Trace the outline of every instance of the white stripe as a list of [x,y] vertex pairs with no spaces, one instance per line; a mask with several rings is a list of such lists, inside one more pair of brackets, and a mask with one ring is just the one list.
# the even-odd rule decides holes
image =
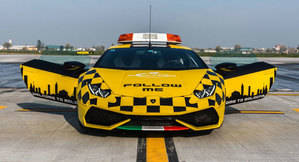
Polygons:
[[[169,41],[167,39],[167,34],[165,33],[151,33],[151,41],[154,42],[165,42]],[[133,42],[148,42],[149,40],[149,33],[133,33]]]
[[145,131],[164,131],[164,127],[162,126],[142,126],[142,130]]

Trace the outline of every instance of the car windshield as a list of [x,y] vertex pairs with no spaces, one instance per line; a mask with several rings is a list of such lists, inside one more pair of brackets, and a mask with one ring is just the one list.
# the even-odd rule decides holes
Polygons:
[[130,48],[120,48],[110,49],[105,52],[103,56],[99,59],[95,65],[95,67],[104,68],[120,69],[135,70],[181,70],[196,69],[200,69],[207,68],[207,66],[197,54],[190,50],[172,48],[158,47],[149,48],[145,47],[134,47]]

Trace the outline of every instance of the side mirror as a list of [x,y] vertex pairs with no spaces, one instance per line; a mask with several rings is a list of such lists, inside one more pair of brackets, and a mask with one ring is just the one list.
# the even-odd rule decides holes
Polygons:
[[220,64],[219,64],[215,66],[217,74],[218,73],[224,75],[228,73],[233,72],[237,70],[237,65],[234,63],[222,63]]
[[80,62],[75,61],[71,61],[69,62],[64,62],[63,69],[64,67],[64,70],[74,71],[83,70],[85,66],[86,65]]

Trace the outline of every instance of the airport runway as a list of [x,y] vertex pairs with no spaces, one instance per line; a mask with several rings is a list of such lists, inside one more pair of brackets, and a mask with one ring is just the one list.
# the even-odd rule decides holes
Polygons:
[[[18,69],[19,64],[0,64],[0,133],[0,162],[45,161],[99,161],[103,162],[160,161],[174,161],[187,162],[212,161],[299,161],[299,80],[299,64],[281,64],[281,60],[274,60],[279,68],[277,80],[270,94],[263,99],[228,107],[227,107],[223,126],[209,134],[193,134],[179,133],[166,134],[154,132],[143,133],[131,132],[119,132],[105,133],[96,131],[88,134],[83,134],[77,122],[75,107],[32,97],[30,93],[24,87],[23,83],[20,79]],[[291,92],[282,92],[289,88]]]

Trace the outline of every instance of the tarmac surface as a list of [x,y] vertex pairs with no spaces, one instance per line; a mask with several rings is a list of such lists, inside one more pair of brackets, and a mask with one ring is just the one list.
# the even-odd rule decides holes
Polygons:
[[131,132],[118,131],[109,133],[98,131],[84,133],[77,122],[76,107],[33,97],[28,90],[22,88],[23,84],[18,79],[18,63],[10,64],[0,64],[0,110],[0,162],[16,162],[29,161],[33,162],[46,161],[93,161],[108,162],[155,161],[187,162],[210,161],[291,161],[299,161],[299,85],[298,64],[288,64],[295,63],[282,60],[270,60],[278,65],[280,70],[276,83],[278,88],[263,99],[240,104],[227,107],[223,126],[211,132],[193,133],[183,132],[183,133]]
[[[96,131],[88,134],[83,134],[77,122],[76,110],[73,106],[47,101],[37,98],[32,97],[30,93],[24,89],[1,88],[0,91],[0,120],[0,162],[13,161],[100,161],[106,162],[133,161],[177,161],[186,162],[209,161],[299,161],[299,94],[287,92],[273,92],[263,99],[241,104],[235,106],[227,107],[224,123],[222,127],[209,134],[193,134],[183,133],[167,134],[157,133],[119,132],[105,133]],[[261,110],[252,112],[248,110]]]

